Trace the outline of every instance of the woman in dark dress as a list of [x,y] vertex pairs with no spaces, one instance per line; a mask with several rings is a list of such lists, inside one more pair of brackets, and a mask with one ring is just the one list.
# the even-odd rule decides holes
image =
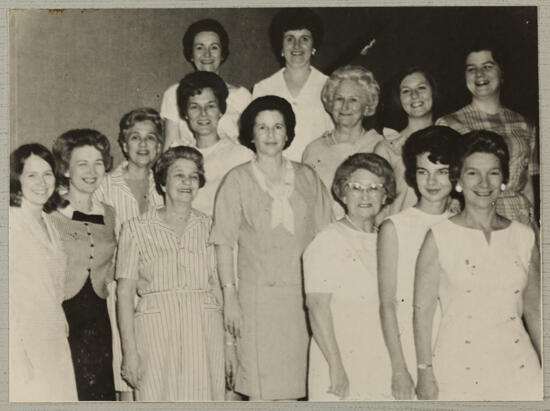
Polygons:
[[75,371],[79,400],[104,401],[115,400],[112,361],[112,336],[106,301],[107,293],[107,284],[114,279],[113,257],[116,249],[115,226],[115,213],[114,208],[92,199],[92,195],[111,166],[110,145],[107,138],[95,130],[82,129],[69,131],[58,137],[53,146],[53,153],[56,159],[56,174],[67,191],[64,195],[65,204],[51,216],[59,232],[68,256],[67,274],[65,284],[63,308],[69,325],[69,340]]

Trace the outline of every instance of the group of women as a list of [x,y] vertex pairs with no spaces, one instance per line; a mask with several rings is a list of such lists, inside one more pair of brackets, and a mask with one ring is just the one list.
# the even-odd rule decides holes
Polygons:
[[208,18],[190,25],[183,39],[184,56],[197,69],[165,92],[160,113],[148,107],[132,110],[121,118],[118,142],[126,160],[113,170],[109,139],[93,129],[70,130],[56,139],[51,152],[41,144],[26,144],[13,151],[10,160],[10,395],[12,401],[136,400],[141,401],[278,400],[384,400],[399,399],[486,400],[540,399],[542,395],[540,268],[531,176],[538,173],[534,129],[522,116],[501,106],[502,71],[499,58],[490,46],[473,47],[466,57],[465,82],[472,95],[472,104],[433,123],[438,90],[431,74],[416,66],[398,77],[393,95],[402,126],[378,131],[369,126],[379,103],[380,87],[371,72],[360,66],[341,66],[329,78],[311,66],[311,57],[320,49],[323,29],[318,16],[309,9],[284,9],[276,16],[270,29],[272,45],[285,67],[255,86],[252,94],[219,78],[219,69],[229,54],[227,31],[216,21]]

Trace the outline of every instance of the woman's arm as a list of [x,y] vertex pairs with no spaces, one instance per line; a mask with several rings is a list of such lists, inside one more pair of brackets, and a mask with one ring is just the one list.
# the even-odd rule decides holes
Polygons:
[[117,285],[117,312],[119,323],[123,359],[122,360],[121,372],[123,377],[132,387],[137,388],[139,387],[142,371],[137,349],[134,327],[134,299],[136,292],[137,281],[132,279],[120,278]]
[[398,241],[394,223],[390,220],[386,220],[382,225],[378,236],[377,245],[378,287],[380,303],[380,316],[382,329],[387,349],[390,357],[392,369],[392,394],[395,399],[400,400],[412,399],[414,394],[414,384],[406,364],[400,339],[396,302],[397,279]]
[[224,301],[224,324],[227,331],[236,338],[240,337],[240,333],[242,325],[242,310],[240,304],[236,287],[236,282],[234,274],[234,269],[233,248],[226,245],[216,244],[215,248],[216,252],[218,272],[223,291]]
[[533,344],[542,364],[541,351],[542,344],[541,341],[541,296],[540,257],[538,248],[535,241],[531,254],[531,258],[528,270],[528,276],[527,285],[523,293],[524,318],[527,329]]
[[429,231],[422,246],[417,260],[416,267],[414,293],[414,306],[413,325],[418,367],[417,387],[416,391],[419,400],[437,399],[438,393],[438,388],[432,365],[432,335],[433,319],[437,304],[439,284],[439,279],[441,268],[439,263],[437,246],[433,234]]

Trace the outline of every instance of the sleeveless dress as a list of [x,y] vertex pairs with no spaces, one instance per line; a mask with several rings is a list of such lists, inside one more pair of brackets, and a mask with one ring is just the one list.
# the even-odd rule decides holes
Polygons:
[[482,231],[459,226],[448,219],[432,227],[442,269],[439,292],[442,316],[433,359],[434,370],[439,386],[439,399],[475,401],[492,400],[542,400],[542,372],[538,357],[522,322],[523,306],[522,295],[527,283],[527,273],[535,238],[531,228],[514,221],[505,229],[493,231],[488,243]]

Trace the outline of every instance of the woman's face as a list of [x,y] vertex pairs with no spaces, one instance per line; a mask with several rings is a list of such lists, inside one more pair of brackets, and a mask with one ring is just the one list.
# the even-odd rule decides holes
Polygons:
[[188,124],[193,133],[196,137],[202,135],[210,135],[217,132],[218,122],[222,115],[219,106],[218,101],[211,88],[203,88],[200,94],[194,95],[189,98],[186,111]]
[[364,93],[356,82],[352,80],[347,79],[342,81],[336,89],[334,94],[331,112],[331,115],[337,128],[342,126],[349,127],[355,126],[360,123],[368,111],[368,103],[367,98]]
[[205,71],[217,73],[222,62],[222,50],[220,38],[217,33],[209,31],[196,33],[193,43],[192,61],[198,71]]
[[433,104],[432,89],[429,82],[423,74],[419,72],[416,72],[404,77],[400,84],[400,98],[401,104],[404,110],[409,117],[418,118],[423,117],[431,113]]
[[126,143],[123,144],[123,148],[130,162],[141,168],[151,167],[160,152],[161,148],[160,139],[153,121],[148,120],[136,122],[136,123],[126,131]]
[[500,187],[503,182],[503,175],[500,162],[497,156],[491,153],[476,152],[468,156],[464,161],[460,176],[459,183],[462,187],[466,207],[470,206],[474,206],[478,208],[484,208],[491,207],[493,202],[496,200],[500,193]]
[[55,186],[55,178],[54,173],[50,165],[45,160],[38,156],[31,154],[25,161],[23,169],[19,179],[21,186],[22,200],[37,206],[43,206],[54,192]]
[[70,182],[70,191],[74,190],[82,193],[91,194],[95,191],[101,182],[105,174],[105,166],[101,152],[93,146],[88,145],[86,146],[78,147],[73,150],[71,156],[68,169],[65,173],[65,177],[69,178]]
[[260,155],[273,156],[281,154],[287,140],[287,135],[286,124],[283,116],[278,110],[266,110],[258,113],[255,119],[253,131],[254,140],[253,138],[256,149],[256,153]]
[[502,80],[502,72],[499,66],[494,59],[491,51],[483,50],[482,51],[472,52],[467,56],[465,63],[466,65],[465,74],[466,86],[474,98],[494,97],[499,97]]
[[168,168],[166,178],[166,184],[163,188],[167,198],[173,203],[184,203],[191,204],[197,193],[199,188],[199,174],[197,166],[195,162],[189,159],[179,158]]
[[452,189],[452,184],[449,179],[449,165],[438,163],[434,163],[428,159],[430,153],[426,152],[416,156],[416,180],[417,186],[422,197],[422,199],[432,202],[437,202],[447,199]]
[[286,65],[297,66],[309,65],[313,51],[313,37],[311,33],[308,29],[301,29],[297,30],[290,30],[285,32],[283,36],[283,41],[282,54],[285,60]]
[[384,186],[384,179],[365,169],[356,169],[350,176],[345,188],[345,194],[342,200],[346,206],[348,216],[356,220],[365,221],[373,218],[379,213],[386,198]]

